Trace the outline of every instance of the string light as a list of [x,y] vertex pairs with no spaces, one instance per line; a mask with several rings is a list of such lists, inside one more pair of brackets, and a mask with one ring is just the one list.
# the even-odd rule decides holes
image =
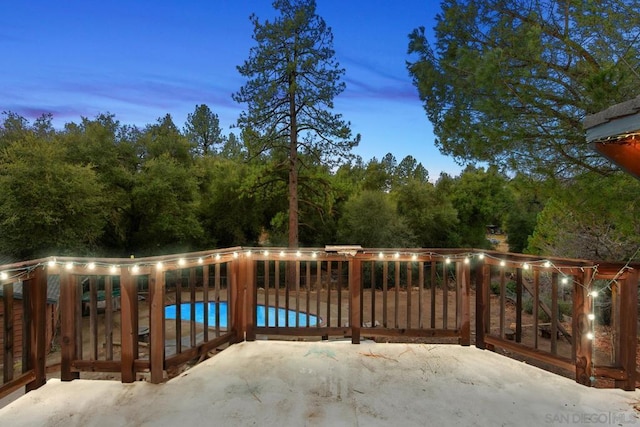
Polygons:
[[94,270],[96,265],[95,264],[94,262],[89,262],[91,263],[87,264],[87,269],[92,270]]

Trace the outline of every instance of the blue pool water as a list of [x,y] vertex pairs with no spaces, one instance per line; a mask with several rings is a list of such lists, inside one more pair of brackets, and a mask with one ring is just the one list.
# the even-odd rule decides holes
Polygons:
[[[296,327],[296,319],[297,317],[299,327],[316,326],[318,321],[318,316],[292,310],[287,310],[283,308],[277,308],[268,306],[268,327],[276,327],[276,317],[279,327],[284,327],[288,317],[288,327]],[[219,315],[220,327],[227,327],[228,310],[227,309],[227,302],[208,302],[208,324],[211,328],[216,326],[216,314],[219,307]],[[256,327],[265,327],[266,309],[265,305],[258,305],[256,313]],[[204,303],[198,301],[195,305],[195,322],[204,323]],[[180,308],[182,320],[191,320],[191,309],[189,303],[183,303]],[[170,319],[176,319],[176,305],[170,305],[165,307],[165,318]],[[307,317],[308,316],[309,323],[307,326]]]

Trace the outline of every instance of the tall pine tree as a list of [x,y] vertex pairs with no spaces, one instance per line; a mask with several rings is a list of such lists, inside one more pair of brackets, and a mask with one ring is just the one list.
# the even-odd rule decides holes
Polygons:
[[240,74],[249,80],[233,97],[238,103],[246,103],[247,109],[241,113],[237,124],[246,130],[245,134],[254,136],[245,140],[251,156],[268,153],[277,159],[286,159],[279,164],[288,171],[288,233],[288,243],[290,247],[298,247],[299,201],[298,193],[299,173],[305,166],[298,153],[317,157],[319,161],[326,162],[346,157],[359,140],[359,136],[353,138],[348,122],[344,121],[340,114],[333,113],[333,99],[344,90],[345,84],[340,80],[344,72],[334,57],[332,31],[317,13],[315,0],[275,0],[272,6],[280,13],[274,20],[261,22],[254,14],[250,18],[254,26],[253,37],[256,43],[244,64],[238,67]]

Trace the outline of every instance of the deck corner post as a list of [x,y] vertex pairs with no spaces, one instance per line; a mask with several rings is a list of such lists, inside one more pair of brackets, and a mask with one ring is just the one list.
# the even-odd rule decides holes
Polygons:
[[45,269],[39,267],[35,269],[33,277],[24,283],[22,287],[29,287],[29,307],[32,315],[30,319],[30,327],[29,363],[29,368],[33,368],[35,372],[35,379],[26,385],[25,389],[27,392],[38,388],[46,383],[46,325],[47,273]]
[[77,358],[78,350],[76,339],[76,316],[77,314],[76,305],[81,303],[77,299],[77,290],[76,292],[77,281],[76,276],[72,274],[65,269],[60,272],[60,301],[61,345],[61,381],[70,381],[79,378],[79,372],[72,372],[72,363]]
[[633,391],[636,387],[636,373],[637,329],[638,285],[639,275],[637,269],[632,269],[627,272],[626,278],[619,283],[621,284],[619,297],[620,305],[620,310],[616,314],[619,318],[620,331],[619,350],[617,353],[619,356],[619,362],[626,374],[626,380],[615,380],[615,387],[620,388],[626,391]]
[[592,342],[587,335],[591,330],[591,320],[588,319],[591,312],[591,305],[588,297],[589,289],[586,287],[592,282],[593,270],[587,267],[581,277],[576,277],[573,288],[573,314],[572,312],[575,349],[575,368],[576,382],[583,385],[592,386],[591,375],[593,370],[592,351]]

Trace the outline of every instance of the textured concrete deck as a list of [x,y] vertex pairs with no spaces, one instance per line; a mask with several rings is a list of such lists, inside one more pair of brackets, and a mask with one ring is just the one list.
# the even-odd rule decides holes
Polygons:
[[633,407],[640,399],[640,393],[582,387],[570,380],[490,352],[456,345],[378,344],[367,342],[357,346],[346,342],[290,342],[258,341],[235,345],[165,384],[158,385],[142,382],[123,384],[117,382],[80,380],[65,383],[55,380],[0,409],[0,426],[91,426],[142,425],[164,426],[209,425],[325,425],[329,426],[496,425],[530,426],[553,425],[625,425],[640,424],[640,420]]

